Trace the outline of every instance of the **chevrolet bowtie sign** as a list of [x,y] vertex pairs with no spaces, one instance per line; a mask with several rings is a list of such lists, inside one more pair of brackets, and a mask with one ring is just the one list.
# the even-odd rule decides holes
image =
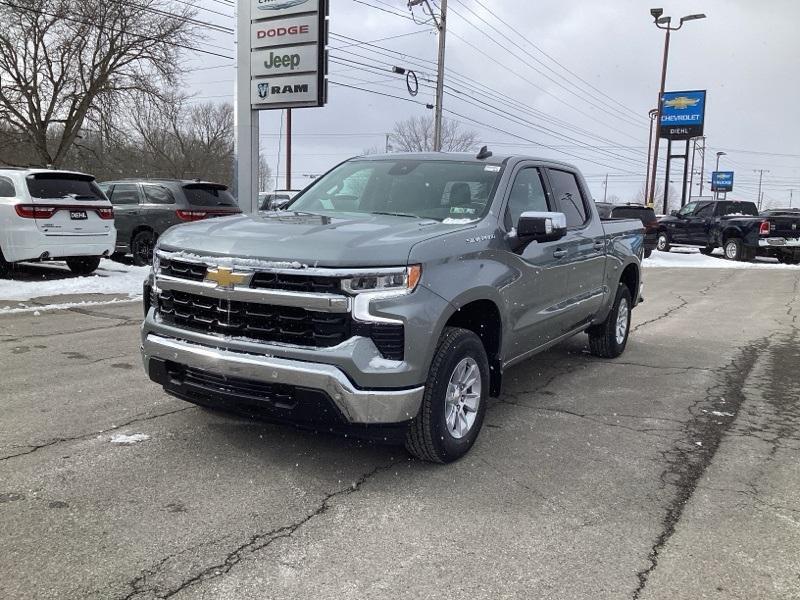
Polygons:
[[703,135],[704,126],[706,91],[686,91],[682,92],[666,92],[662,99],[660,131],[660,138],[675,140],[686,140]]
[[250,10],[250,56],[251,106],[255,110],[294,108],[324,106],[327,94],[327,62],[328,0],[244,0],[239,6]]

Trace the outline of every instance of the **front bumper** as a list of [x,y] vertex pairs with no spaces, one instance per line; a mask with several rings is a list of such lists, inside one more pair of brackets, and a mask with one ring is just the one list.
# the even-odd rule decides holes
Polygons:
[[[245,387],[251,384],[280,385],[299,390],[308,390],[323,394],[335,405],[345,422],[349,424],[394,424],[408,421],[417,415],[423,397],[424,387],[398,390],[366,390],[357,388],[340,369],[336,366],[247,353],[198,344],[149,332],[144,329],[141,349],[145,369],[153,380],[163,385],[169,392],[171,387],[183,389],[180,381],[173,382],[160,366],[165,363],[198,370],[213,376],[229,377],[244,382]],[[268,396],[263,399],[268,403],[272,401]],[[229,387],[222,385],[219,390]]]

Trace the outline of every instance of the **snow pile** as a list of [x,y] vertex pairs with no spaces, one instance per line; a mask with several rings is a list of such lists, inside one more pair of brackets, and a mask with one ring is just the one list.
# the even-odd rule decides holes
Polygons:
[[75,276],[71,274],[65,264],[56,262],[36,264],[29,266],[22,266],[14,273],[14,279],[0,279],[0,300],[10,300],[19,301],[48,296],[57,296],[83,294],[102,294],[125,295],[132,299],[140,297],[142,293],[142,286],[150,271],[150,267],[137,267],[121,264],[108,260],[103,260],[94,275],[83,277]]
[[721,250],[717,249],[713,255],[709,256],[703,255],[696,248],[673,248],[669,253],[654,251],[649,259],[643,260],[643,266],[653,268],[706,268],[729,269],[791,269],[800,270],[800,265],[785,265],[780,263],[775,259],[759,257],[750,262],[743,262],[727,260],[723,257]]
[[113,436],[110,441],[112,444],[125,445],[132,445],[146,441],[150,439],[150,436],[146,434],[139,433],[130,435],[124,434],[117,434]]

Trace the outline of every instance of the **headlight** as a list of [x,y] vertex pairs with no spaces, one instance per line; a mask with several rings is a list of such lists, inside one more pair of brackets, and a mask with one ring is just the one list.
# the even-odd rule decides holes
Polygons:
[[344,291],[351,294],[359,294],[373,292],[386,292],[391,291],[412,292],[417,286],[421,277],[422,265],[413,265],[405,268],[389,269],[360,274],[341,281],[341,286]]

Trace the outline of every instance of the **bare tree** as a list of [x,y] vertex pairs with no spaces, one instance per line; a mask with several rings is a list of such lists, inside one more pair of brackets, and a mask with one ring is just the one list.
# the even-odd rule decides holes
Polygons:
[[162,84],[174,85],[179,71],[179,52],[194,36],[192,21],[194,8],[167,0],[138,0],[134,3],[105,0],[15,0],[14,4],[0,4],[0,117],[9,128],[27,141],[39,164],[61,166],[87,121],[98,124],[103,109],[122,96],[133,93],[159,97]]
[[[417,116],[396,123],[391,137],[395,151],[408,152],[429,152],[433,150],[434,120],[432,116]],[[478,133],[471,130],[463,130],[458,122],[444,118],[442,130],[442,147],[443,151],[464,152],[477,149],[478,139]]]
[[[657,181],[654,196],[654,201],[656,208],[663,207],[664,190],[663,181]],[[668,203],[670,210],[675,207],[673,205],[679,200],[675,185],[670,185],[668,196]],[[647,202],[645,191],[645,184],[643,184],[636,194],[633,201],[640,204],[646,204]]]
[[273,177],[271,169],[264,155],[262,153],[259,157],[258,175],[259,191],[268,192],[273,189]]

